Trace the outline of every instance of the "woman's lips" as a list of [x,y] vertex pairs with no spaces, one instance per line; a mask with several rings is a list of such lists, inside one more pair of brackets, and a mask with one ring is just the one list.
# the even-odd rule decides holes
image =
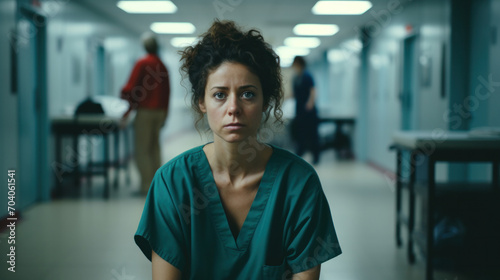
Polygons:
[[224,127],[228,129],[233,130],[239,129],[243,127],[244,127],[244,125],[240,123],[231,123],[224,126]]

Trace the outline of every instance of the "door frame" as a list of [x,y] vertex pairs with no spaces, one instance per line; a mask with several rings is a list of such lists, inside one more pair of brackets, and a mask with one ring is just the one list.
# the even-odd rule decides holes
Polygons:
[[[401,130],[413,130],[418,128],[418,106],[419,108],[417,92],[418,94],[418,71],[417,67],[418,47],[419,38],[418,33],[411,33],[402,40],[402,49],[401,72],[402,74],[400,82],[401,125]],[[409,113],[404,111],[409,108]]]
[[[33,189],[35,193],[34,197],[20,205],[26,207],[36,202],[50,199],[50,173],[48,155],[49,125],[48,114],[47,81],[47,17],[44,12],[37,8],[26,4],[24,4],[19,7],[17,15],[17,23],[21,20],[26,20],[31,21],[37,30],[34,36],[36,47],[34,65],[37,67],[32,71],[35,71],[35,91],[28,93],[24,93],[18,92],[19,95],[24,94],[28,94],[27,98],[34,98],[35,108],[35,141],[36,145],[35,166],[35,185]],[[18,102],[18,119],[21,120],[21,116],[27,110],[34,110],[31,108],[27,108],[22,102]],[[23,168],[23,163],[26,159],[21,156],[24,147],[21,143],[18,147],[19,168]],[[18,123],[18,132],[20,135],[23,128],[20,120]],[[22,73],[18,73],[18,77],[21,77]],[[22,82],[22,79],[18,79],[18,83]]]

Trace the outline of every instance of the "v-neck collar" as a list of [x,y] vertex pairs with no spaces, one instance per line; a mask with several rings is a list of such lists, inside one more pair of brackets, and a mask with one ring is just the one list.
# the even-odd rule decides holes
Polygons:
[[198,165],[200,173],[199,178],[201,185],[207,191],[213,194],[208,197],[211,218],[214,226],[222,242],[227,248],[240,251],[245,251],[251,240],[265,208],[276,176],[277,168],[275,160],[278,149],[272,145],[268,145],[273,149],[273,151],[266,165],[265,170],[258,188],[257,192],[241,229],[236,239],[234,237],[229,226],[229,223],[224,209],[222,203],[208,159],[203,149],[206,144],[199,147],[199,153],[200,157],[198,161]]

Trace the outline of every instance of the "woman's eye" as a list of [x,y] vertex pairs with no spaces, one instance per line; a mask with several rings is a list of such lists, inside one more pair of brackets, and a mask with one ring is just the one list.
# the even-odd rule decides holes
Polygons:
[[216,92],[213,96],[217,99],[222,99],[226,96],[221,92]]
[[256,95],[252,92],[250,91],[246,91],[248,92],[245,92],[242,94],[243,98],[248,99],[252,98]]

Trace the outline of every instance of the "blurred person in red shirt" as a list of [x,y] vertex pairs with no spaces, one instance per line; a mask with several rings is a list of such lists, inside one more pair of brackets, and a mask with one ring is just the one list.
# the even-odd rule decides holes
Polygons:
[[122,116],[125,121],[133,109],[137,111],[134,122],[135,144],[135,160],[138,167],[141,178],[141,182],[139,194],[146,195],[152,180],[156,171],[161,165],[161,155],[159,139],[159,133],[167,118],[169,105],[170,91],[169,75],[166,67],[158,56],[158,42],[153,34],[145,34],[142,39],[143,45],[147,53],[144,57],[138,60],[135,65],[128,81],[121,91],[121,97],[129,102],[129,110]]

